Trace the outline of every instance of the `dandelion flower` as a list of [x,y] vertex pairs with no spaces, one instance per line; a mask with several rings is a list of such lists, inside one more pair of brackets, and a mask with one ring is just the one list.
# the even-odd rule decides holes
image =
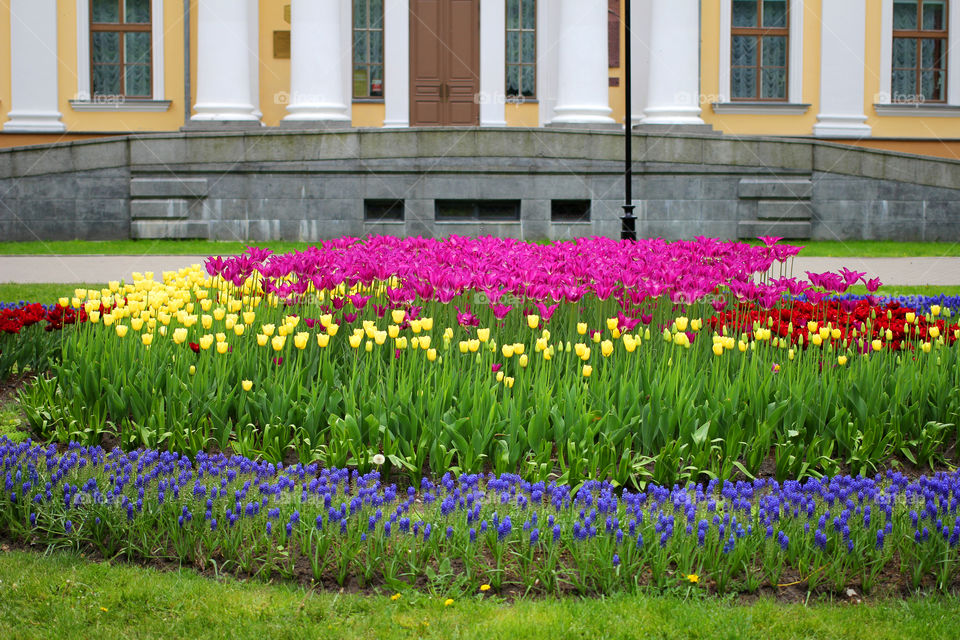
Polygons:
[[491,586],[488,584],[482,584],[479,588],[481,592],[486,592],[490,590]]

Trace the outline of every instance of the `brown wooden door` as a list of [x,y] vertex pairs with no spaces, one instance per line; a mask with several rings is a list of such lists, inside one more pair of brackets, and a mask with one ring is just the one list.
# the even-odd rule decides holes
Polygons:
[[479,91],[479,0],[410,0],[411,76],[411,126],[474,126],[479,124],[479,102],[476,98]]

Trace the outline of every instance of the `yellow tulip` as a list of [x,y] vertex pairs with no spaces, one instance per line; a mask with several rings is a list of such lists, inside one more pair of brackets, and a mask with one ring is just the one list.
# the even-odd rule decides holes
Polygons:
[[388,335],[387,331],[374,331],[373,336],[372,336],[374,340],[377,345],[383,345],[387,339]]
[[587,323],[582,322],[578,322],[580,323],[577,323],[577,331],[579,335],[585,335],[588,329],[588,327]]
[[690,327],[692,331],[697,332],[702,328],[702,319],[696,318],[690,321]]
[[807,326],[809,332],[812,333],[818,331],[818,323],[815,321],[808,321]]
[[125,325],[117,324],[115,328],[116,333],[119,338],[124,338],[127,334],[129,327]]
[[515,379],[511,377],[508,376],[503,378],[503,382],[506,387],[511,389],[514,385]]
[[275,324],[265,324],[261,326],[261,332],[268,337],[273,336],[275,329]]
[[580,356],[581,360],[585,361],[589,360],[591,353],[591,349],[587,346],[582,352]]
[[286,340],[286,336],[281,336],[279,335],[272,338],[271,343],[273,350],[278,352],[284,348]]
[[335,336],[337,333],[339,329],[339,325],[337,324],[330,324],[325,326],[327,326],[327,334],[331,336]]
[[511,358],[514,354],[515,350],[514,345],[510,344],[503,345],[501,350],[502,354],[505,358]]
[[579,357],[582,357],[583,352],[587,349],[586,345],[583,343],[578,343],[574,346],[574,350],[575,354]]
[[635,338],[629,334],[624,334],[622,342],[627,353],[631,353],[635,351],[638,345]]
[[256,314],[252,311],[247,311],[242,314],[244,324],[249,326],[253,324]]
[[281,324],[276,328],[276,332],[278,336],[288,336],[291,332],[291,328],[285,324]]
[[477,337],[480,341],[485,343],[489,340],[490,334],[490,328],[481,328],[477,330]]
[[433,329],[434,322],[432,317],[428,318],[424,318],[420,319],[421,327],[424,331],[432,331]]
[[194,375],[196,372],[196,367],[193,365],[191,365],[189,369],[189,373],[190,375]]
[[328,334],[319,333],[317,336],[317,342],[319,347],[323,348],[327,347],[329,342],[330,337]]
[[425,336],[420,336],[419,341],[419,347],[424,350],[429,349],[431,344],[432,340],[431,336],[427,335],[423,335]]
[[939,327],[935,326],[930,326],[928,330],[928,334],[930,338],[937,339],[940,335],[940,331]]
[[878,339],[876,339],[872,341],[871,345],[873,350],[877,352],[879,352],[882,348],[882,341]]
[[893,339],[893,333],[891,329],[887,329],[885,333],[885,337],[888,342],[892,341]]
[[218,321],[222,321],[224,319],[226,310],[222,307],[219,307],[213,310],[213,318]]
[[681,316],[676,318],[674,324],[678,332],[683,332],[687,330],[689,319],[686,317]]
[[238,319],[237,315],[231,314],[225,317],[225,329],[229,331],[233,329],[236,326]]
[[270,338],[266,335],[261,333],[262,334],[257,334],[256,338],[257,340],[258,345],[262,347],[266,345],[269,339]]
[[789,360],[793,360],[795,356],[795,352],[794,349],[790,348],[788,352],[788,358]]
[[406,314],[405,310],[399,309],[395,309],[391,311],[391,318],[395,324],[401,324],[404,319]]
[[369,353],[370,352],[372,352],[373,347],[373,343],[369,339],[365,341],[365,351]]
[[208,299],[202,299],[200,302],[201,309],[204,311],[209,311],[212,306],[212,300]]
[[816,333],[811,336],[811,343],[815,346],[821,346],[823,341],[819,333]]
[[712,348],[713,352],[716,356],[721,356],[724,352],[724,348],[722,344],[720,343],[715,343]]
[[390,338],[397,338],[399,335],[399,330],[400,332],[399,326],[392,324],[387,327],[388,334]]
[[323,314],[320,318],[320,322],[326,327],[330,326],[333,322],[333,318],[332,314]]
[[58,300],[59,306],[65,308],[69,306],[70,304],[70,299],[67,297],[60,297]]
[[468,341],[463,340],[459,342],[458,346],[461,353],[467,353],[469,349],[469,346]]
[[298,332],[294,337],[294,344],[296,348],[302,350],[306,348],[310,333],[306,332]]
[[204,329],[210,329],[212,325],[213,318],[209,315],[205,314],[201,316],[201,324]]
[[244,379],[241,383],[242,389],[247,392],[251,391],[253,384],[251,380]]
[[214,335],[206,334],[199,339],[199,346],[204,350],[208,350],[212,345],[214,341]]
[[604,340],[601,344],[601,354],[605,357],[609,357],[613,352],[613,343],[609,340]]
[[408,345],[408,340],[406,336],[402,336],[395,339],[395,348],[398,349],[403,350],[407,349]]
[[453,329],[449,327],[447,327],[444,332],[443,335],[444,339],[451,340],[453,339],[454,333]]
[[88,312],[88,318],[89,322],[95,324],[99,323],[100,317],[100,312],[96,311]]
[[740,340],[742,341],[738,341],[738,349],[741,353],[746,352],[747,348],[747,344],[744,341]]
[[526,354],[522,354],[518,359],[518,363],[521,368],[525,368],[528,366],[528,362],[529,360],[527,355]]
[[153,334],[149,333],[141,334],[141,338],[143,345],[148,346],[152,345]]
[[473,353],[478,351],[481,343],[479,339],[472,339],[468,341],[468,347],[469,351]]
[[522,355],[525,351],[525,344],[521,343],[516,343],[513,345],[514,349],[514,353],[517,355]]
[[216,342],[219,343],[223,342],[226,340],[226,336],[224,332],[219,332],[215,334]]
[[838,361],[838,365],[843,366],[847,364],[848,359],[846,355],[839,355],[837,361]]
[[527,324],[530,329],[534,329],[538,327],[541,318],[537,315],[532,314],[527,316]]
[[941,311],[941,307],[938,305],[932,305],[930,309],[931,315],[935,317],[940,315]]
[[613,318],[609,318],[606,320],[606,324],[609,331],[613,331],[617,329],[619,325],[619,319],[615,317]]
[[227,342],[218,342],[216,346],[216,351],[217,349],[218,354],[223,355],[228,352],[229,346]]
[[243,335],[245,331],[245,325],[241,324],[236,324],[233,328],[235,335],[239,337]]
[[926,353],[930,353],[931,349],[932,346],[930,342],[923,342],[921,346],[923,352]]
[[434,348],[430,348],[427,352],[427,357],[428,361],[433,362],[437,359],[437,350]]
[[592,375],[593,369],[593,367],[589,365],[583,365],[582,372],[582,376],[586,378],[588,378]]
[[419,320],[410,320],[409,322],[411,330],[414,334],[420,333],[422,329],[422,322]]

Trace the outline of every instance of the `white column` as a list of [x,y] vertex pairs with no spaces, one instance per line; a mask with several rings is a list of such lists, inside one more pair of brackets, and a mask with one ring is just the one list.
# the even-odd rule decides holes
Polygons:
[[864,103],[866,3],[859,1],[843,2],[823,2],[821,12],[821,62],[820,111],[813,129],[814,135],[822,137],[863,137],[871,135],[871,127],[865,123]]
[[289,114],[284,118],[285,122],[324,122],[351,123],[349,103],[344,93],[342,58],[352,49],[350,43],[343,43],[341,37],[341,4],[339,0],[292,0],[291,15],[291,84],[290,101],[287,107]]
[[643,124],[656,125],[705,125],[701,118],[699,72],[700,38],[699,0],[651,0],[649,35],[650,48],[648,74],[647,103]]
[[61,132],[65,130],[58,107],[57,0],[11,0],[9,4],[11,37],[9,45],[11,56],[11,109],[8,114],[9,119],[3,126],[4,132]]
[[610,114],[608,87],[607,30],[607,0],[556,0],[559,7],[558,73],[557,103],[554,108],[553,124],[616,125]]
[[651,52],[649,47],[650,31],[650,6],[648,2],[642,2],[635,0],[627,0],[632,2],[631,28],[632,58],[632,108],[633,114],[632,125],[636,126],[642,122],[647,104]]
[[480,51],[479,106],[481,126],[506,126],[505,113],[505,75],[506,19],[505,2],[482,2],[480,8]]
[[254,64],[257,59],[257,42],[250,42],[250,34],[256,26],[257,16],[251,12],[247,2],[239,3],[235,0],[202,0],[198,5],[198,57],[197,100],[191,122],[207,122],[212,121],[259,122],[257,106],[259,102],[253,77],[256,70]]
[[409,127],[409,61],[410,57],[409,38],[409,0],[385,0],[384,9],[384,81],[385,117],[383,127],[388,128]]

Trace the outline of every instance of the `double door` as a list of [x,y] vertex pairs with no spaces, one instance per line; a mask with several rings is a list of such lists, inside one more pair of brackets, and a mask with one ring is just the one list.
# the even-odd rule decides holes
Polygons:
[[410,0],[410,122],[411,126],[474,126],[479,124],[479,37],[479,0]]

